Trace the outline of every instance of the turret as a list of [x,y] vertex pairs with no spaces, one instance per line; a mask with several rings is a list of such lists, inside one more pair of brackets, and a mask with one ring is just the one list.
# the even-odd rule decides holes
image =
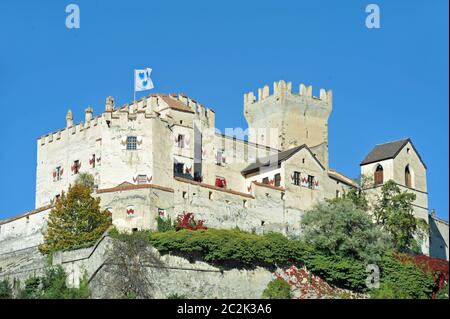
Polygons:
[[92,107],[87,107],[89,108],[85,109],[85,121],[86,125],[88,125],[92,119],[93,110]]
[[105,111],[107,112],[111,112],[114,111],[115,104],[114,99],[112,96],[108,96],[106,99],[105,107]]
[[73,126],[73,115],[71,110],[68,110],[66,117],[66,127],[68,128]]

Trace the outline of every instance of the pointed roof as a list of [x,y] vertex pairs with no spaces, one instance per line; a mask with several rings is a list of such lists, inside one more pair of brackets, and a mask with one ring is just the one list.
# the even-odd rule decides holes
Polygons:
[[382,144],[377,144],[369,153],[363,160],[360,164],[361,166],[364,165],[384,160],[388,159],[392,159],[396,157],[406,144],[409,142],[418,156],[420,160],[426,169],[426,166],[413,144],[410,138],[405,138],[407,139],[403,139]]
[[274,154],[265,157],[259,158],[253,163],[249,165],[241,171],[241,174],[246,175],[257,171],[263,167],[269,167],[277,165],[293,156],[295,154],[302,149],[306,148],[312,156],[320,166],[321,168],[325,170],[324,166],[318,160],[311,151],[305,143],[303,145],[295,147],[291,149]]

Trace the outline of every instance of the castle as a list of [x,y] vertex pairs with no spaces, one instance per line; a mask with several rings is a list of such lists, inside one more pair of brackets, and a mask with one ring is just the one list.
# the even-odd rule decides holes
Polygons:
[[[227,228],[237,227],[254,232],[276,231],[291,236],[299,236],[302,213],[319,201],[342,196],[348,189],[359,187],[356,182],[328,166],[328,118],[332,110],[332,92],[321,88],[319,97],[312,96],[312,87],[301,84],[295,93],[290,82],[274,82],[272,91],[267,85],[259,89],[257,96],[252,92],[244,94],[244,115],[248,125],[248,130],[234,129],[222,134],[215,129],[215,112],[184,94],[152,94],[132,103],[117,108],[112,97],[107,97],[103,113],[94,117],[92,107],[85,109],[85,122],[75,124],[71,110],[67,114],[65,128],[41,137],[37,140],[36,209],[22,215],[0,222],[0,254],[35,246],[42,242],[42,235],[48,214],[54,202],[75,180],[80,172],[89,172],[95,179],[94,196],[100,197],[102,206],[111,212],[114,225],[120,230],[131,231],[156,228],[157,217],[174,217],[185,211],[194,213],[197,218],[205,220],[208,227]],[[383,183],[391,178],[403,189],[416,194],[414,209],[416,216],[423,218],[430,224],[431,232],[422,249],[425,254],[448,259],[448,223],[429,214],[425,164],[409,138],[376,146],[361,163],[361,174],[373,180],[368,189],[370,196],[378,194]]]

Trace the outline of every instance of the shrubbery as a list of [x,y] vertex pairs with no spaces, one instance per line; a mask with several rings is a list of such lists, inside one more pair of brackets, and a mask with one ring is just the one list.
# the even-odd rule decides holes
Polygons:
[[262,295],[263,298],[268,299],[290,299],[291,297],[291,288],[288,282],[287,282],[281,278],[276,278],[268,283],[268,284]]
[[406,260],[401,256],[390,253],[386,253],[381,263],[380,284],[380,288],[371,290],[370,294],[372,298],[380,298],[385,299],[389,298],[398,299],[427,299],[431,298],[433,289],[435,285],[432,274],[423,272],[417,265],[410,261]]
[[172,230],[175,230],[176,226],[175,224],[169,216],[167,218],[163,218],[160,216],[158,216],[157,221],[157,231],[160,232],[164,232]]
[[45,272],[44,276],[40,277],[32,277],[26,280],[24,288],[19,292],[19,298],[24,299],[85,299],[90,297],[90,292],[86,276],[80,283],[79,288],[68,288],[66,284],[67,275],[61,266],[54,268],[48,268]]
[[365,280],[366,276],[364,263],[350,258],[332,255],[327,255],[298,240],[292,240],[278,233],[270,233],[263,235],[258,235],[236,229],[210,229],[195,231],[183,230],[149,234],[150,243],[162,253],[176,253],[189,258],[196,258],[217,266],[227,268],[253,268],[257,266],[262,266],[270,268],[294,265],[303,266],[303,265],[332,284],[342,287],[361,291],[365,289]]
[[9,281],[5,279],[5,280],[0,281],[0,299],[10,299],[13,297],[12,292],[13,294],[11,285]]
[[447,282],[443,288],[436,294],[436,299],[449,299],[449,283]]

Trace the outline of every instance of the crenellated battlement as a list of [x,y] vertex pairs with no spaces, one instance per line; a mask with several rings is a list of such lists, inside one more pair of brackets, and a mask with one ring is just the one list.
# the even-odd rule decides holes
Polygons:
[[251,92],[244,94],[244,106],[256,103],[264,100],[269,98],[273,96],[277,97],[290,95],[295,96],[299,96],[305,99],[309,99],[322,102],[331,105],[332,101],[332,91],[321,88],[319,97],[313,96],[313,88],[310,84],[309,86],[302,83],[300,84],[298,92],[293,92],[292,87],[292,82],[286,82],[283,80],[273,82],[273,88],[272,95],[268,85],[258,89],[258,93],[256,97],[253,92]]
[[38,138],[38,145],[43,146],[52,143],[57,140],[61,140],[64,135],[74,135],[87,130],[100,124],[105,123],[113,119],[121,119],[127,121],[131,121],[135,120],[140,116],[147,118],[152,118],[160,116],[160,112],[170,109],[185,112],[191,113],[199,119],[207,121],[214,117],[214,111],[206,107],[200,103],[182,93],[164,94],[157,94],[153,93],[138,100],[131,103],[127,103],[117,108],[115,106],[115,101],[113,97],[107,96],[105,104],[105,111],[93,118],[94,109],[90,106],[85,109],[85,120],[74,125],[73,114],[69,109],[66,115],[66,127]]

